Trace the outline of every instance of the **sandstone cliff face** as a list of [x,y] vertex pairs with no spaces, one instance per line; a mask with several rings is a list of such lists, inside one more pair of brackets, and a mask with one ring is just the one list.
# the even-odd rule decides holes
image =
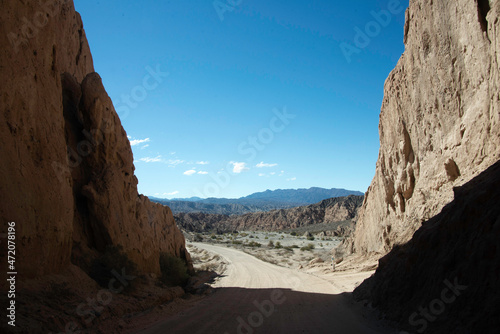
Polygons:
[[354,241],[346,245],[349,251],[386,253],[396,244],[408,241],[423,221],[435,215],[453,199],[453,187],[462,185],[494,163],[500,156],[500,83],[499,79],[500,57],[500,2],[491,0],[467,0],[445,1],[412,0],[406,14],[405,39],[405,52],[385,83],[385,92],[380,119],[379,129],[381,146],[374,179],[367,192],[357,225]]
[[142,272],[159,274],[159,252],[164,251],[190,262],[182,234],[176,226],[170,208],[149,202],[147,198],[138,195],[131,148],[123,128],[98,74],[94,73],[92,59],[79,14],[75,12],[73,1],[24,2],[1,1],[0,64],[1,68],[0,117],[1,155],[0,174],[0,219],[3,225],[11,221],[16,222],[18,259],[17,270],[26,278],[57,272],[72,263],[86,269],[90,260],[108,245],[121,245]]
[[226,215],[198,213],[181,213],[175,215],[176,219],[181,227],[188,231],[195,232],[217,231],[222,232],[247,230],[248,231],[277,231],[285,229],[292,229],[310,225],[331,223],[354,219],[363,201],[363,196],[352,196],[327,199],[315,204],[288,209],[284,209],[230,216]]
[[354,293],[358,299],[367,299],[389,318],[398,322],[400,326],[410,332],[441,333],[498,333],[500,305],[498,302],[500,293],[500,258],[498,242],[500,234],[500,161],[463,186],[455,189],[455,199],[443,209],[441,213],[424,223],[408,244],[397,246],[388,254],[379,260],[379,267],[375,275],[365,281]]

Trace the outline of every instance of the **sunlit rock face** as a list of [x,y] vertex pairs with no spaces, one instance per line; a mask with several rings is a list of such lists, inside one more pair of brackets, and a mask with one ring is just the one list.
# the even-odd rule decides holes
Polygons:
[[17,252],[17,271],[27,278],[58,272],[72,263],[85,269],[91,260],[109,245],[120,245],[143,273],[159,273],[159,252],[167,252],[190,262],[183,235],[177,227],[169,208],[149,201],[146,197],[138,195],[131,148],[125,132],[98,74],[94,72],[92,58],[80,16],[75,10],[72,1],[3,1],[1,10],[0,59],[0,134],[1,138],[0,153],[0,220],[4,223],[16,221]]
[[405,37],[405,51],[394,70],[390,74],[385,84],[385,91],[379,125],[380,149],[375,176],[367,192],[356,228],[355,237],[344,244],[348,252],[368,253],[372,252],[387,253],[394,245],[408,241],[423,222],[440,212],[443,207],[453,199],[453,188],[464,184],[500,159],[500,91],[499,82],[500,56],[498,52],[500,48],[500,1],[484,0],[431,1],[416,0],[411,2],[406,14]]

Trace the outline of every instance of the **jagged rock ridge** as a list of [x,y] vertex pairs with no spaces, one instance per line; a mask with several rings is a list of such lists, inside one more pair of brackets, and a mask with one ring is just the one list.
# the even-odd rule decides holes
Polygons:
[[287,229],[293,229],[309,225],[326,224],[354,219],[363,201],[363,196],[352,196],[327,199],[315,204],[287,209],[274,210],[266,212],[262,212],[250,213],[242,215],[228,215],[197,213],[180,213],[175,215],[175,219],[184,230],[192,232],[202,232],[215,231],[220,232],[241,231],[245,230],[254,231],[258,230],[263,231],[277,231]]

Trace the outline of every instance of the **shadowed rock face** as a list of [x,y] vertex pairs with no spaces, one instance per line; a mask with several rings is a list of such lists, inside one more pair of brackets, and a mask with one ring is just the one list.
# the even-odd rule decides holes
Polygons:
[[[26,278],[57,272],[73,262],[86,270],[90,261],[108,245],[121,245],[142,272],[159,273],[159,252],[167,252],[190,262],[184,238],[175,224],[170,208],[149,201],[146,197],[138,195],[131,148],[125,132],[98,74],[94,72],[92,59],[79,14],[75,12],[72,1],[48,1],[49,5],[34,1],[29,2],[3,1],[1,10],[0,59],[1,69],[0,116],[1,156],[0,173],[0,220],[4,223],[15,221],[18,255],[17,270]],[[33,23],[23,25],[22,17]]]
[[462,185],[493,164],[500,156],[500,97],[499,93],[500,1],[475,1],[467,0],[443,1],[413,0],[406,14],[405,41],[405,52],[386,81],[379,128],[381,145],[374,179],[367,192],[356,228],[355,239],[346,243],[347,250],[362,253],[378,252],[383,254],[389,251],[394,245],[408,241],[424,221],[439,213],[442,208],[453,199],[453,187]]
[[500,236],[500,161],[463,186],[454,189],[455,199],[436,216],[425,222],[408,243],[396,247],[379,261],[379,267],[374,275],[357,288],[354,294],[357,299],[367,299],[383,312],[391,319],[399,322],[401,326],[411,332],[440,333],[497,333],[500,326],[500,303],[500,248],[498,242]]

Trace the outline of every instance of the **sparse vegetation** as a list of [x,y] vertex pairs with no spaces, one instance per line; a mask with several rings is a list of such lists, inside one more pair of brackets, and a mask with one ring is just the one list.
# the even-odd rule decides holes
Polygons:
[[280,249],[284,247],[280,244],[282,243],[278,241],[277,243],[276,241],[275,247],[276,249]]
[[315,240],[314,236],[311,235],[307,237],[307,241],[308,240],[312,241]]
[[271,239],[271,242],[270,240],[267,246],[270,248],[274,248],[274,243]]
[[301,247],[300,250],[303,251],[312,251],[315,247],[313,246],[315,245],[311,243],[306,246]]
[[257,242],[252,241],[248,243],[248,246],[251,247],[261,247],[261,244]]
[[233,239],[232,244],[237,245],[241,245],[242,243],[242,241],[238,240],[234,240]]
[[297,232],[293,231],[289,234],[292,236],[297,236],[298,235]]
[[163,283],[168,285],[175,286],[181,285],[182,286],[186,284],[189,277],[187,270],[187,266],[183,260],[177,257],[171,255],[167,253],[160,253],[160,268],[162,275],[161,279]]

